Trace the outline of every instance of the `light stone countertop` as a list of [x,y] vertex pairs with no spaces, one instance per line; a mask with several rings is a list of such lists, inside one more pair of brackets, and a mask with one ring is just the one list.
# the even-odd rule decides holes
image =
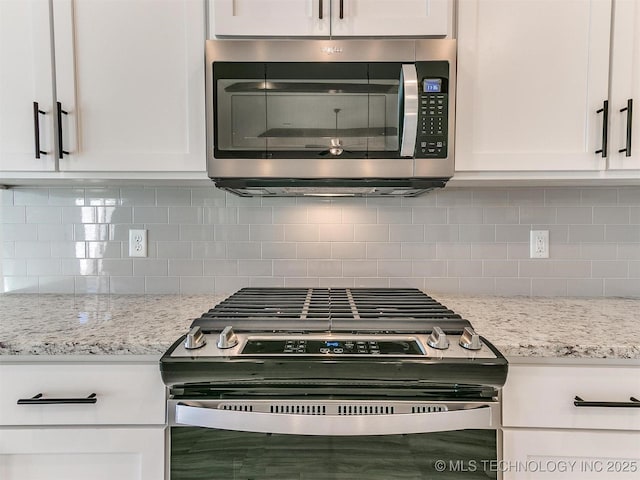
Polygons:
[[[190,322],[226,297],[211,295],[54,295],[0,294],[0,355],[160,355],[181,335],[187,332]],[[450,295],[432,293],[433,297],[471,322],[477,332],[493,343],[507,357],[523,357],[640,359],[640,299],[608,298],[541,298]]]

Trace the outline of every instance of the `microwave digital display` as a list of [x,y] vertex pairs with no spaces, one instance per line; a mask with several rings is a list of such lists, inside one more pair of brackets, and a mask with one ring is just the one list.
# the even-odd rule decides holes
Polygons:
[[442,93],[442,79],[423,79],[423,93]]

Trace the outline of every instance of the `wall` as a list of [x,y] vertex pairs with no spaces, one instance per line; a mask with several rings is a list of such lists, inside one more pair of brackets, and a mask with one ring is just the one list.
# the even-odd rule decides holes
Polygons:
[[[413,199],[242,199],[211,187],[181,188],[106,187],[102,188],[17,188],[1,191],[2,288],[4,292],[58,293],[228,293],[244,286],[416,286],[430,292],[512,295],[573,296],[640,296],[640,187],[608,188],[572,188],[446,189]],[[550,229],[551,259],[529,260],[529,229]],[[127,244],[129,227],[149,229],[149,259],[129,259]]]

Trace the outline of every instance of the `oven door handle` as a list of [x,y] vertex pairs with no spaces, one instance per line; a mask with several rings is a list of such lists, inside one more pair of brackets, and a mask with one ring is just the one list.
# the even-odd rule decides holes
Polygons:
[[403,119],[402,136],[400,154],[403,157],[414,157],[418,125],[418,112],[419,102],[417,73],[415,64],[403,64],[401,72],[401,84],[403,93],[402,98],[404,106],[403,115]]
[[225,410],[189,405],[178,403],[175,408],[175,424],[180,425],[246,432],[326,436],[349,436],[415,434],[470,429],[493,429],[497,427],[498,420],[494,414],[492,406],[488,405],[471,409],[440,412],[409,414],[358,415],[311,415],[267,413]]

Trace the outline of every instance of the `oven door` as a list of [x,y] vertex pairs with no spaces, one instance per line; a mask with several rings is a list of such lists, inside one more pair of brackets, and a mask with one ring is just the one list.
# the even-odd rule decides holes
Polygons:
[[499,408],[496,402],[461,402],[355,401],[334,400],[322,401],[278,401],[262,400],[240,401],[201,400],[197,401],[171,400],[169,404],[171,432],[170,480],[237,479],[251,480],[280,479],[330,480],[355,479],[381,480],[396,479],[433,479],[437,478],[478,479],[497,478],[496,428],[499,421]]

